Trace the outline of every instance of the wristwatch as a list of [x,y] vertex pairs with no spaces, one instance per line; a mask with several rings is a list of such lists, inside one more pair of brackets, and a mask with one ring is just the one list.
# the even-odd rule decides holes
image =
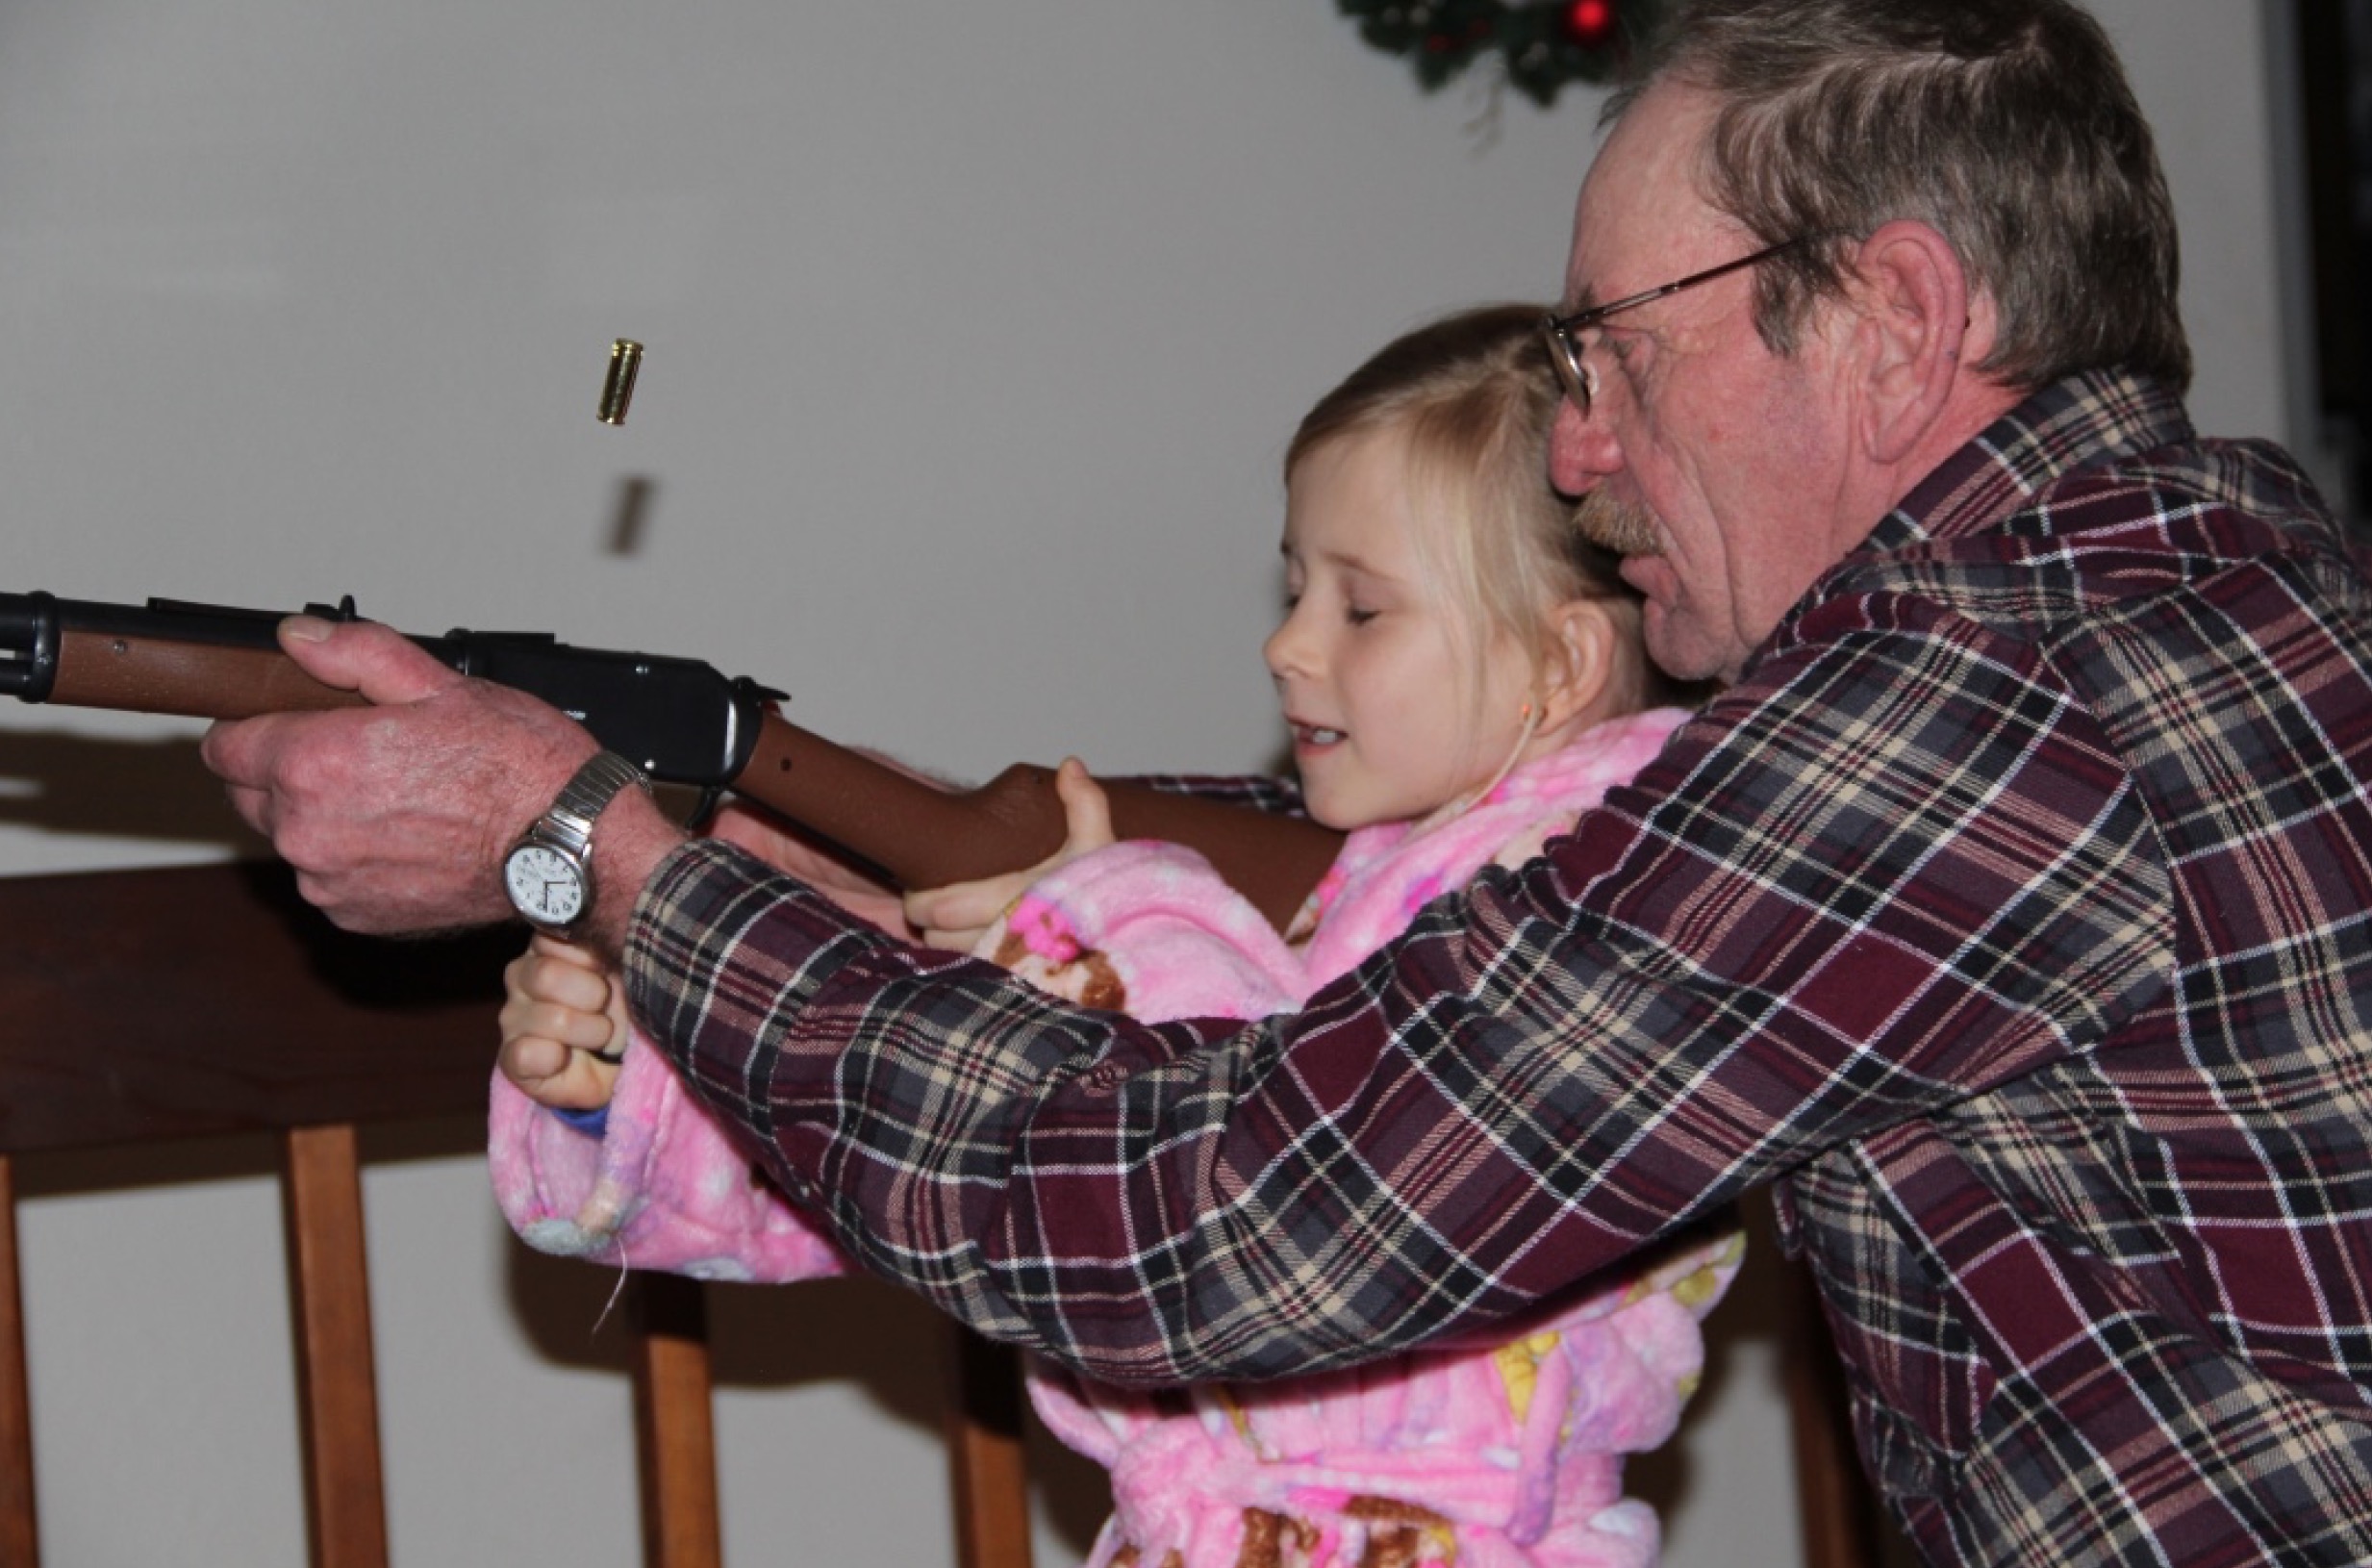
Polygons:
[[504,885],[515,908],[537,929],[564,937],[589,911],[595,896],[589,850],[593,823],[619,791],[631,785],[649,790],[648,777],[632,763],[615,752],[601,751],[585,763],[564,787],[550,808],[527,829],[507,853],[503,865]]

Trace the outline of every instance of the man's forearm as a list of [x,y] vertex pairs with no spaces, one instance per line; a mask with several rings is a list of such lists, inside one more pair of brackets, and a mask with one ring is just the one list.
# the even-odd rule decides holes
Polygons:
[[[1108,1380],[1145,1382],[1288,1374],[1375,1357],[1467,1320],[1520,1310],[1548,1276],[1501,1275],[1494,1262],[1525,1250],[1496,1216],[1506,1195],[1529,1179],[1504,1160],[1455,1192],[1395,1190],[1423,1172],[1397,1169],[1399,1137],[1378,1123],[1364,1129],[1381,1162],[1374,1188],[1345,1182],[1348,1167],[1308,1166],[1299,1085],[1258,1070],[1275,1043],[1255,1024],[1139,1026],[1120,1015],[1066,1008],[991,966],[890,944],[800,887],[716,846],[694,846],[662,865],[628,943],[627,975],[635,1009],[693,1087],[795,1200],[821,1212],[858,1261],[917,1289],[985,1332],[1034,1347]],[[1411,1240],[1437,1222],[1476,1248],[1447,1278]],[[1415,1108],[1412,1124],[1465,1124],[1480,1151],[1489,1130],[1447,1106]],[[1444,1200],[1423,1222],[1408,1207]],[[1629,1242],[1602,1235],[1609,1259]]]

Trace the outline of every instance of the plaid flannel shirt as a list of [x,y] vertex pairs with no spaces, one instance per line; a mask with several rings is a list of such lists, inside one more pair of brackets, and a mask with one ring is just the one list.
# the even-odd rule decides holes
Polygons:
[[2092,374],[2043,390],[1950,460],[1804,597],[1747,670],[1641,776],[1519,873],[1491,873],[1293,1017],[1153,1027],[1052,1002],[989,966],[891,944],[724,846],[692,846],[663,867],[638,910],[627,968],[637,1012],[779,1183],[824,1214],[854,1255],[979,1327],[1116,1380],[1258,1378],[1344,1364],[1517,1312],[1754,1186],[1778,1180],[1782,1231],[1815,1268],[1849,1371],[1863,1454],[1924,1553],[1936,1561],[2222,1564],[2372,1560],[2372,591],[2306,482],[2272,446],[2199,441],[2171,393],[2130,378]]

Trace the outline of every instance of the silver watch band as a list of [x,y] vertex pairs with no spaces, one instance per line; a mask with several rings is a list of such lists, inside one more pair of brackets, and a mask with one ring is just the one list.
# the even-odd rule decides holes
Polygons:
[[589,845],[593,824],[618,792],[632,784],[649,790],[648,776],[621,755],[606,750],[597,753],[578,769],[536,825],[582,854]]

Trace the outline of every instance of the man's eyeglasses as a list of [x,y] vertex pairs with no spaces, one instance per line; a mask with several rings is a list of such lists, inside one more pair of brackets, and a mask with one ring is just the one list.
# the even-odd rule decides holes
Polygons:
[[1544,317],[1541,328],[1551,362],[1565,394],[1585,417],[1590,414],[1596,389],[1596,371],[1587,364],[1585,335],[1607,317],[1735,272],[1810,242],[1820,236],[1801,236],[1728,263],[1626,297],[1561,316],[1552,314]]

